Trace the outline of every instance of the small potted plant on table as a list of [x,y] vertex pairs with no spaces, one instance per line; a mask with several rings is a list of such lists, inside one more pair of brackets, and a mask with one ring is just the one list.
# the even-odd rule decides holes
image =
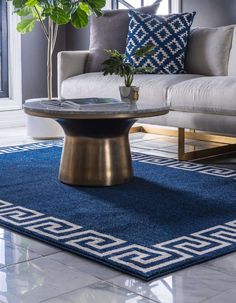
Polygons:
[[[124,86],[119,87],[121,99],[124,102],[136,102],[139,98],[139,87],[132,85],[133,83],[135,74],[152,73],[154,69],[145,67],[143,68],[137,68],[133,66],[129,63],[126,63],[125,58],[126,60],[125,54],[121,54],[116,50],[105,50],[110,57],[102,63],[102,69],[104,76],[109,75],[117,75],[124,78]],[[141,57],[151,53],[154,47],[153,45],[146,45],[138,50],[134,55],[138,57]]]

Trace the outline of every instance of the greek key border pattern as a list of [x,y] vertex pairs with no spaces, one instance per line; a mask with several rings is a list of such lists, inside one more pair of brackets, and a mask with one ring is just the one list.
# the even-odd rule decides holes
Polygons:
[[140,161],[138,162],[146,163],[159,166],[163,166],[180,170],[187,171],[195,172],[208,175],[225,178],[231,178],[236,180],[236,170],[224,168],[208,165],[191,162],[183,161],[175,160],[177,159],[166,158],[159,156],[153,155],[149,155],[133,152],[135,153],[132,153],[133,160]]
[[59,140],[55,141],[51,141],[47,142],[43,141],[41,142],[24,145],[11,146],[5,147],[0,147],[0,155],[15,153],[21,152],[25,152],[34,150],[45,149],[55,147],[61,147],[63,146],[63,142],[62,140]]
[[148,247],[130,243],[119,238],[92,230],[88,230],[83,227],[61,219],[46,215],[40,212],[4,201],[0,200],[0,221],[21,229],[27,233],[31,233],[41,238],[42,237],[52,242],[57,242],[65,246],[74,251],[78,251],[91,256],[102,259],[119,267],[121,266],[129,270],[134,270],[142,274],[147,275],[155,271],[164,269],[184,261],[188,261],[197,257],[206,255],[226,248],[236,244],[236,220],[219,225],[185,236],[173,239],[162,243],[158,243]]

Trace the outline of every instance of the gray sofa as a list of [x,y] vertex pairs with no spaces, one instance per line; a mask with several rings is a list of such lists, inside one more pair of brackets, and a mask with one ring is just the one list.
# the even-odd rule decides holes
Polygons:
[[[231,26],[215,28],[195,28],[191,32],[186,63],[187,74],[177,75],[153,75],[149,74],[141,75],[137,75],[135,79],[135,85],[140,86],[140,102],[155,105],[170,105],[171,110],[168,115],[160,117],[155,117],[142,120],[141,122],[172,127],[193,129],[235,136],[236,134],[236,26]],[[101,73],[84,73],[86,61],[88,56],[89,51],[66,51],[58,54],[58,97],[64,98],[105,97],[119,98],[119,85],[123,82],[118,76],[108,76],[104,77]]]

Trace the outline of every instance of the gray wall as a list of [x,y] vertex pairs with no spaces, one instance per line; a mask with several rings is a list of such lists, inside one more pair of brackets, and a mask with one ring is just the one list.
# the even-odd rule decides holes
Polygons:
[[89,26],[85,28],[79,30],[70,25],[67,25],[66,30],[66,46],[67,50],[87,50],[89,47],[89,42],[90,30]]
[[[40,26],[41,25],[37,25],[35,29],[30,33],[22,36],[22,79],[23,101],[30,98],[43,97],[47,97],[47,66],[46,68],[47,60],[47,42]],[[61,27],[59,32],[58,39],[55,49],[54,62],[53,66],[54,70],[54,95],[56,95],[56,53],[61,50],[66,50],[65,33],[65,28]]]
[[232,24],[236,23],[236,0],[182,0],[182,12],[193,11],[197,12],[195,19],[194,26],[203,26],[214,27]]

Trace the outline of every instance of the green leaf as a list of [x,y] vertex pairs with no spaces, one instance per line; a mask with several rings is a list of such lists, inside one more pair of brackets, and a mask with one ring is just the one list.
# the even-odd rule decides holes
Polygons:
[[[39,5],[35,5],[34,9],[33,7],[32,10],[32,14],[35,19],[37,19],[38,22],[40,19],[43,20],[45,19],[44,12],[43,8]],[[36,10],[37,8],[37,12]],[[38,15],[39,13],[39,17]]]
[[27,16],[32,14],[32,9],[29,7],[24,7],[16,11],[17,15],[22,16],[22,17]]
[[80,4],[79,2],[79,5],[80,9],[81,9],[86,12],[87,15],[90,15],[91,11],[89,5],[86,3],[81,2]]
[[13,0],[12,2],[14,7],[17,9],[18,8],[22,8],[24,5],[24,1],[22,0]]
[[73,14],[71,19],[72,25],[76,28],[80,28],[85,27],[88,23],[88,16],[86,12],[84,10],[79,7],[78,8],[74,14]]
[[25,3],[26,6],[30,6],[31,7],[36,5],[37,3],[38,5],[38,0],[27,0]]
[[97,1],[91,0],[83,0],[86,2],[94,9],[96,9],[101,10],[106,4],[106,0],[95,0]]
[[87,2],[91,9],[95,14],[95,15],[99,17],[100,16],[102,15],[102,11],[101,11],[104,6],[106,5],[106,0],[95,0],[97,1],[91,0],[85,0],[83,1]]
[[53,21],[57,24],[59,25],[66,24],[70,21],[70,17],[66,12],[61,9],[57,7],[51,12],[50,16]]
[[120,53],[116,50],[105,50],[108,55],[112,58],[115,58],[120,60],[123,61],[125,57],[125,55]]
[[[102,71],[104,76],[108,75],[112,75],[114,74],[124,78],[125,84],[128,87],[132,85],[134,79],[134,75],[140,73],[153,73],[154,70],[151,68],[145,67],[147,68],[136,68],[130,64],[125,62],[125,55],[120,53],[116,50],[106,50],[107,55],[108,54],[109,58],[102,63]],[[148,45],[150,46],[145,46],[145,48],[140,49],[140,54],[143,54],[152,50],[153,46]]]
[[27,19],[22,19],[17,25],[17,29],[20,33],[25,34],[32,31],[35,25],[35,18],[29,18]]
[[154,73],[154,69],[150,67],[146,67],[142,68],[135,68],[135,69],[134,73],[137,74],[142,74],[147,73],[145,74],[150,74]]
[[139,57],[143,57],[152,53],[156,46],[152,44],[148,44],[140,48],[134,52],[133,56]]
[[15,9],[15,13],[22,17],[26,17],[18,27],[19,31],[24,33],[30,31],[33,27],[35,23],[43,20],[50,17],[52,21],[57,24],[60,25],[66,24],[70,22],[75,28],[81,28],[87,26],[89,19],[89,15],[93,12],[99,16],[102,14],[101,9],[106,5],[106,0],[7,0],[11,1]]

